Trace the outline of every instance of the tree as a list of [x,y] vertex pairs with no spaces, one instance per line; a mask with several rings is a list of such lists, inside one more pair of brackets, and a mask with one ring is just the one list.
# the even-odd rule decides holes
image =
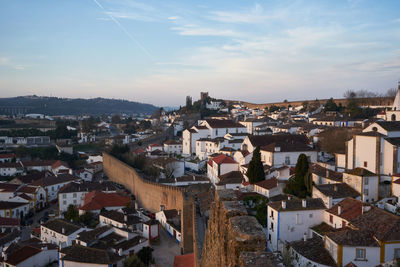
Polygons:
[[116,124],[120,123],[121,121],[121,119],[119,115],[118,114],[114,114],[111,119],[111,123]]
[[309,169],[309,165],[307,157],[305,154],[301,154],[298,158],[297,163],[295,167],[295,175],[290,178],[288,183],[284,190],[285,193],[294,195],[298,197],[303,198],[310,194],[311,193],[307,190],[309,186],[309,181],[307,176],[309,175],[308,171]]
[[27,150],[25,146],[21,145],[19,145],[16,149],[15,153],[17,154],[15,155],[19,158],[24,157],[27,155]]
[[79,220],[79,212],[75,206],[71,204],[71,205],[68,206],[67,210],[64,214],[64,218],[67,220],[71,220],[75,222],[78,222]]
[[273,105],[271,105],[269,109],[269,113],[270,111],[271,113],[277,111],[281,110],[280,109],[280,107]]
[[391,89],[388,89],[385,95],[385,96],[390,97],[395,97],[397,93],[397,89],[393,88],[389,88]]
[[153,248],[149,247],[144,247],[136,254],[141,261],[147,266],[151,263],[155,262],[154,261],[152,254]]
[[253,156],[251,161],[249,162],[249,166],[246,175],[249,178],[249,182],[252,184],[261,181],[265,179],[265,175],[264,168],[262,163],[261,158],[260,148],[258,146],[253,152]]
[[146,267],[146,265],[141,261],[139,257],[135,254],[125,260],[124,265],[124,267]]
[[326,102],[325,107],[325,111],[337,111],[338,109],[338,107],[334,101],[333,98],[331,98]]

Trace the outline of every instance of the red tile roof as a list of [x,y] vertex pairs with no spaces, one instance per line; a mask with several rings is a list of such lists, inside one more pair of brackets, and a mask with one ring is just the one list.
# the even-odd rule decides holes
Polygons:
[[143,148],[139,148],[134,151],[137,155],[138,154],[145,153],[145,150],[141,149]]
[[163,145],[157,144],[150,144],[149,147],[160,147]]
[[194,257],[194,253],[190,253],[192,254],[188,254],[175,256],[174,261],[174,267],[194,267],[195,265]]
[[57,161],[53,163],[51,167],[54,169],[59,167],[62,166],[69,168],[68,164],[65,162],[58,160]]
[[37,254],[41,252],[41,249],[29,246],[25,246],[21,248],[8,255],[8,259],[4,261],[7,263],[15,266],[24,261]]
[[219,165],[224,163],[225,164],[233,164],[237,163],[233,158],[229,157],[224,154],[221,154],[217,156],[212,159],[212,161],[213,161]]
[[131,200],[130,198],[121,196],[115,193],[104,193],[100,191],[93,191],[85,195],[84,204],[78,209],[83,210],[100,210],[104,207],[114,207],[125,206],[132,201]]
[[4,159],[11,158],[15,157],[15,154],[0,154],[0,158]]
[[[368,204],[366,204],[361,201],[351,198],[346,198],[340,202],[329,209],[326,210],[327,212],[345,219],[345,220],[349,221],[354,219],[363,214],[362,209],[362,207]],[[339,216],[338,211],[338,206],[342,207],[341,208],[341,213]]]
[[0,217],[0,226],[20,226],[20,222],[19,219],[12,218],[8,218]]
[[256,183],[255,185],[259,186],[265,189],[269,190],[277,187],[278,183],[278,180],[275,178],[269,178],[271,179],[264,180]]

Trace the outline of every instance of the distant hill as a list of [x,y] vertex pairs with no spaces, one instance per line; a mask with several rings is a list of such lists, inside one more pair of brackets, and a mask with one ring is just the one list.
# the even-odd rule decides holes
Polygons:
[[17,96],[19,97],[5,98],[0,98],[0,114],[35,113],[50,115],[81,115],[85,114],[90,115],[96,115],[122,113],[131,114],[136,113],[151,114],[156,111],[157,107],[153,105],[125,100],[101,98],[86,99],[76,98],[40,97],[42,96]]

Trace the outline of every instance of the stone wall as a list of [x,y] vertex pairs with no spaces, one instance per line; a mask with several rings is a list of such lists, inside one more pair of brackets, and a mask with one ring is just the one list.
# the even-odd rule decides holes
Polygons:
[[115,158],[107,153],[103,153],[103,165],[104,173],[108,176],[110,180],[123,185],[134,194],[137,203],[142,207],[152,212],[159,212],[161,204],[167,209],[176,209],[181,211],[182,239],[181,245],[184,254],[193,252],[193,215],[192,217],[194,206],[193,199],[189,193],[185,189],[171,186],[164,185],[149,181],[144,179],[130,166]]
[[206,232],[205,240],[202,252],[200,266],[207,267],[232,266],[276,266],[276,262],[273,259],[273,255],[266,251],[266,238],[261,226],[254,216],[249,216],[244,205],[239,202],[233,190],[216,190],[215,197],[215,201],[211,207],[211,214]]

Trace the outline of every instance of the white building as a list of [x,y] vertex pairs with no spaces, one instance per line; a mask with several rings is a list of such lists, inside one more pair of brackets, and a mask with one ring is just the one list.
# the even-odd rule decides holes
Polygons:
[[398,153],[400,142],[400,122],[398,121],[389,122],[383,121],[377,121],[364,129],[362,133],[354,135],[352,139],[346,142],[346,169],[352,169],[361,167],[379,175],[386,176],[381,178],[389,180],[391,175],[400,172],[400,153]]
[[4,163],[0,163],[0,176],[12,176],[21,175],[24,173],[24,169],[21,164],[22,163],[5,162]]
[[83,205],[86,194],[94,190],[98,190],[107,193],[116,193],[116,187],[110,182],[97,183],[93,182],[83,183],[77,183],[73,182],[60,189],[58,195],[59,213],[61,214],[66,211],[70,205],[77,207]]
[[72,241],[75,240],[78,234],[86,229],[79,226],[70,222],[60,219],[55,219],[47,222],[41,225],[40,238],[42,242],[46,243],[50,243],[58,245],[61,248],[67,247],[72,245]]
[[224,174],[234,171],[238,171],[239,167],[238,163],[234,161],[235,160],[223,154],[221,154],[211,159],[207,164],[207,173],[208,177],[213,184],[219,183],[218,182],[218,177]]
[[312,236],[309,232],[309,228],[322,222],[323,220],[323,212],[326,208],[321,199],[310,199],[304,200],[293,199],[289,200],[277,201],[268,204],[268,221],[267,226],[268,230],[267,237],[267,248],[271,251],[282,251],[284,243],[303,239],[305,234],[307,238]]
[[200,122],[198,126],[193,126],[192,128],[184,130],[182,135],[183,141],[183,154],[188,156],[196,153],[196,141],[202,138],[206,138],[213,139],[220,137],[224,137],[226,134],[231,133],[235,134],[240,133],[246,133],[246,128],[242,125],[233,121],[229,120],[219,119],[212,119],[206,120]]
[[358,192],[361,196],[361,200],[365,202],[373,202],[379,200],[379,176],[363,168],[355,168],[355,169],[347,171],[343,173],[343,182],[347,184]]
[[46,176],[31,183],[32,186],[39,186],[45,189],[47,194],[47,201],[52,201],[58,198],[58,193],[61,188],[66,185],[74,181],[76,181],[81,180],[77,177],[69,174],[60,174],[57,176]]
[[163,149],[165,153],[170,154],[177,155],[181,155],[182,153],[182,143],[179,142],[174,140],[171,140],[164,142],[164,145]]
[[288,166],[292,167],[296,165],[298,158],[300,154],[304,154],[308,157],[308,162],[317,162],[317,151],[306,144],[301,142],[295,142],[285,141],[281,142],[277,141],[279,142],[274,142],[260,148],[261,158],[263,163],[273,167]]

